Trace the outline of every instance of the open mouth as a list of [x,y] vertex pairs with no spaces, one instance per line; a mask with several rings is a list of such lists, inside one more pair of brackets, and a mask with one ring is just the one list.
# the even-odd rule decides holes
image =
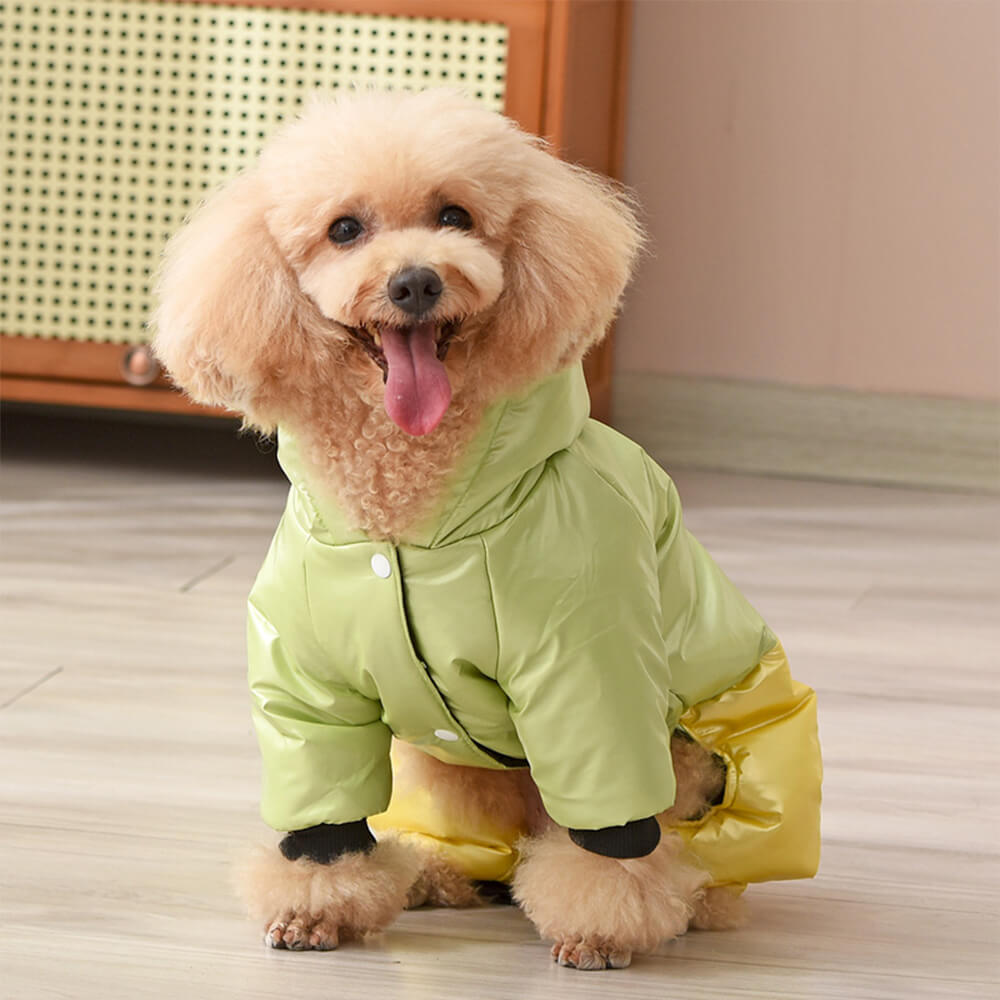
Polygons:
[[422,436],[434,430],[441,421],[451,401],[451,388],[443,363],[451,343],[461,326],[461,319],[418,322],[407,327],[379,323],[347,328],[364,351],[382,371],[385,384],[385,407],[389,416],[401,429],[414,436]]
[[384,330],[397,331],[405,335],[419,327],[433,326],[434,332],[435,353],[438,360],[443,362],[453,339],[460,329],[462,324],[461,317],[427,324],[416,324],[406,327],[397,326],[381,323],[372,323],[357,327],[345,327],[357,341],[365,352],[383,372],[384,380],[387,380],[389,368],[384,349],[383,338]]

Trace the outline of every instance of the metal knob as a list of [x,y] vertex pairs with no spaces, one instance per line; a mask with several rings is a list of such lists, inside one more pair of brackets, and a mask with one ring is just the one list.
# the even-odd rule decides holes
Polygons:
[[161,372],[161,368],[148,345],[143,344],[129,347],[123,355],[121,365],[121,374],[125,381],[132,385],[139,386],[146,386],[156,381]]

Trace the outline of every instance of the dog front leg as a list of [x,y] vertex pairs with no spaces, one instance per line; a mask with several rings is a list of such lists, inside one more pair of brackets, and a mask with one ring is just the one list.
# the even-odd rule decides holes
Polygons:
[[684,934],[695,911],[695,903],[709,879],[707,874],[682,860],[684,846],[678,835],[665,833],[657,847],[644,858],[618,859],[593,853],[574,844],[565,829],[556,828],[521,844],[522,859],[514,878],[514,896],[545,940],[553,940],[552,957],[560,964],[588,971],[629,966],[633,954],[650,952],[661,943]]
[[406,906],[408,895],[422,868],[419,851],[393,838],[383,839],[370,850],[349,851],[324,862],[303,854],[290,858],[285,839],[282,850],[260,847],[253,851],[242,864],[237,886],[251,917],[262,922],[266,945],[293,950],[332,950],[345,942],[384,930]]

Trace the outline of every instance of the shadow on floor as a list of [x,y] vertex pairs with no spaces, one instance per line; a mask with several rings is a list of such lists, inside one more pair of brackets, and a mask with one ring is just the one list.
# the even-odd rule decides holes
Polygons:
[[196,418],[36,406],[25,404],[5,404],[0,421],[0,461],[84,464],[91,467],[116,468],[137,473],[159,471],[199,475],[209,472],[216,476],[236,478],[283,478],[276,459],[275,442],[241,430],[236,419]]

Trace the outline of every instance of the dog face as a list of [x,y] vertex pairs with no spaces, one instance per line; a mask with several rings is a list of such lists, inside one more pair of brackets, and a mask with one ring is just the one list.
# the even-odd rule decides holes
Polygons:
[[217,193],[170,244],[160,285],[156,348],[178,382],[200,401],[229,405],[263,427],[284,421],[288,407],[304,395],[353,389],[370,401],[380,398],[390,418],[409,435],[433,433],[456,396],[473,390],[488,397],[545,375],[578,356],[606,330],[624,286],[641,237],[627,202],[610,184],[557,160],[506,119],[450,92],[428,91],[417,94],[362,94],[312,104],[268,143],[256,167]]
[[[503,193],[510,181],[496,164],[505,154],[512,132],[504,120],[457,101],[444,112],[440,95],[435,100],[378,102],[379,129],[372,129],[372,109],[367,101],[314,107],[263,154],[260,170],[269,183],[268,224],[300,287],[331,325],[331,336],[347,334],[385,378],[384,402],[390,417],[409,434],[421,435],[434,430],[450,403],[452,389],[446,365],[448,352],[467,320],[484,315],[496,302],[504,288],[503,254],[513,199]],[[483,139],[479,145],[458,139],[471,128]]]

